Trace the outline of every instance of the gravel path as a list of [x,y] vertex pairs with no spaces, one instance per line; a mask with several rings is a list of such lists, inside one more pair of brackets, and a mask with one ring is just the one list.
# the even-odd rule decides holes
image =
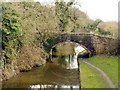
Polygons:
[[115,88],[115,87],[110,79],[104,71],[90,63],[86,61],[82,61],[87,64],[93,68],[99,71],[105,79],[108,84],[110,88]]

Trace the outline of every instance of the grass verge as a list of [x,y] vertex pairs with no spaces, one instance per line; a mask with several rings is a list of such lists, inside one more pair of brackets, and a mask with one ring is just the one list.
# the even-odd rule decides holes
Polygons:
[[99,68],[103,70],[108,76],[112,81],[115,86],[118,87],[118,57],[116,56],[95,56],[90,58],[89,57],[89,62]]
[[107,82],[106,84],[104,77],[103,79],[103,76],[99,73],[101,72],[99,72],[95,69],[94,69],[86,64],[84,62],[80,61],[80,71],[81,85],[82,88],[108,88]]

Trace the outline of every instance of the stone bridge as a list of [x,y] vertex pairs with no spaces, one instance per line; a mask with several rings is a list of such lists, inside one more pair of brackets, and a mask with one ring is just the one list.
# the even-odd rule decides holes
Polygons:
[[59,43],[68,41],[78,43],[78,44],[83,46],[87,48],[91,53],[91,55],[102,54],[116,54],[117,52],[117,40],[109,37],[105,37],[97,35],[89,34],[68,34],[64,33],[66,34],[54,34],[53,37],[50,38],[45,41],[44,44],[45,49],[49,54],[53,46]]

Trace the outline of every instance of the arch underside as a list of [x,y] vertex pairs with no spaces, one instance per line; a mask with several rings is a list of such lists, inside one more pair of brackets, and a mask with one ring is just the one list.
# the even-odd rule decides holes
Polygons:
[[86,36],[82,37],[82,36],[75,35],[61,34],[63,35],[59,35],[54,37],[47,40],[46,41],[44,44],[45,49],[49,54],[53,46],[55,46],[57,44],[64,42],[70,42],[77,43],[81,46],[85,48],[86,50],[90,51],[91,56],[92,55],[95,55],[96,53],[95,49],[93,45],[92,40],[90,36]]

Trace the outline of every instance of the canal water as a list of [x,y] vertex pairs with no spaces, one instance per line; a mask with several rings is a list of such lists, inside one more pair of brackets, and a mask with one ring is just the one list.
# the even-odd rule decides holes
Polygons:
[[77,56],[78,54],[74,52],[75,53],[68,53],[65,55],[60,55],[59,53],[59,56],[55,57],[52,58],[52,63],[49,63],[49,62],[44,65],[40,66],[41,67],[33,68],[31,71],[27,72],[23,72],[18,75],[15,76],[7,81],[3,82],[3,83],[2,87],[5,88],[24,88],[28,89],[33,90],[36,88],[42,89],[45,88],[56,88],[61,90],[62,89],[66,88],[70,90],[76,89],[80,90],[81,85],[80,84],[80,77],[79,64],[77,60]]

